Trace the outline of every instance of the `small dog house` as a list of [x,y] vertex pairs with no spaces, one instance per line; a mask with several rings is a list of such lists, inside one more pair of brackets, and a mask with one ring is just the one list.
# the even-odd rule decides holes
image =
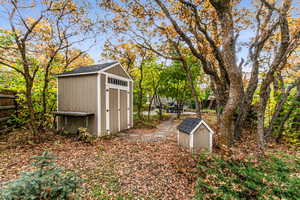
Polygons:
[[213,131],[202,119],[196,118],[186,118],[178,125],[177,130],[178,128],[178,133],[177,137],[179,145],[190,149],[192,151],[204,149],[208,150],[210,153],[212,150],[212,140]]
[[55,112],[56,120],[58,129],[63,129],[69,132],[73,133],[77,131],[79,127],[86,127],[90,133],[92,133],[97,136],[101,136],[118,132],[122,130],[127,129],[133,126],[133,114],[132,110],[133,106],[133,82],[129,74],[123,68],[119,62],[112,62],[111,63],[107,63],[89,66],[83,66],[70,71],[66,71],[61,74],[57,75],[58,92],[57,97],[57,112]]

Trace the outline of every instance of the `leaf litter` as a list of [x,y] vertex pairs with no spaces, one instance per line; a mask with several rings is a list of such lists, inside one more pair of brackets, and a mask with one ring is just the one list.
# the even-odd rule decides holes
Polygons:
[[[121,196],[127,199],[191,199],[194,195],[194,187],[196,180],[196,162],[191,154],[177,145],[176,138],[172,137],[162,141],[148,142],[130,141],[123,137],[117,137],[106,139],[99,139],[92,145],[77,141],[72,138],[68,138],[50,133],[46,133],[42,138],[47,138],[38,143],[27,143],[15,144],[13,138],[1,143],[0,150],[0,187],[6,182],[14,179],[18,177],[22,171],[31,170],[31,157],[40,154],[46,150],[51,152],[58,158],[57,165],[70,169],[77,173],[84,181],[80,192],[84,199],[116,199]],[[17,131],[10,134],[11,138],[21,134],[26,135],[26,132]]]

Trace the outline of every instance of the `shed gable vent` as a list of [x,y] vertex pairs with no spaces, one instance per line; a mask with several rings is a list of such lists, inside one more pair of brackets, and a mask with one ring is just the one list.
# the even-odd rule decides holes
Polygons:
[[128,82],[126,81],[121,80],[113,78],[108,77],[108,83],[116,85],[127,86],[128,86]]

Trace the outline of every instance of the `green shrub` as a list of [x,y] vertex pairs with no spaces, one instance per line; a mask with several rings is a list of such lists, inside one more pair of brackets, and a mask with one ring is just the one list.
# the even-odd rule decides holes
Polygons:
[[35,161],[31,164],[37,169],[30,172],[26,172],[22,174],[20,178],[6,184],[5,183],[4,189],[0,189],[0,200],[44,200],[49,199],[58,200],[67,200],[76,199],[76,190],[80,184],[80,180],[70,171],[57,167],[54,161],[55,159],[50,153],[46,151],[40,156],[35,156],[34,159]]
[[196,199],[246,199],[300,199],[300,180],[299,176],[300,170],[300,164],[299,159],[292,157],[287,158],[287,155],[280,158],[276,156],[266,156],[256,162],[244,161],[240,161],[229,159],[223,159],[219,157],[213,156],[209,158],[205,157],[201,157],[198,167],[199,171],[199,176],[196,187]]

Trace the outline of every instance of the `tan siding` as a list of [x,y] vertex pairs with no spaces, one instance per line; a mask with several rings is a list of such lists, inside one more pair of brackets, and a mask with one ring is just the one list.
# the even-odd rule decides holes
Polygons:
[[209,150],[210,148],[210,140],[209,142],[210,135],[209,130],[204,126],[206,125],[201,124],[199,128],[195,131],[194,135],[194,139],[193,144],[194,149],[205,149]]
[[179,136],[178,141],[180,146],[182,146],[186,148],[190,148],[190,135],[182,132],[179,132]]
[[[93,75],[78,76],[68,77],[63,77],[59,78],[58,85],[59,88],[58,93],[58,111],[70,111],[87,112],[91,112],[95,114],[95,116],[89,118],[89,124],[88,131],[94,134],[97,134],[97,125],[96,121],[97,117],[97,74]],[[76,119],[70,118],[67,123],[71,126],[70,129],[75,130],[75,127],[82,127],[84,120],[83,118]],[[60,120],[59,125],[60,127],[63,123],[63,120]]]
[[130,100],[130,122],[132,128],[133,126],[133,116],[132,118],[133,114],[133,83],[131,80],[129,83]]
[[106,79],[106,75],[102,74],[101,75],[100,81],[101,87],[100,91],[101,97],[100,96],[101,100],[101,130],[101,135],[103,135],[107,132],[106,127],[106,93],[105,91],[106,87],[105,89]]
[[128,107],[127,100],[127,91],[123,90],[120,90],[120,124],[121,130],[124,130],[128,128],[128,112],[127,105]]
[[110,88],[109,91],[109,111],[110,129],[110,133],[117,133],[118,131],[118,91],[119,90]]
[[105,72],[113,74],[118,75],[125,78],[130,78],[124,71],[120,65],[116,65],[116,66],[109,69],[105,71]]

